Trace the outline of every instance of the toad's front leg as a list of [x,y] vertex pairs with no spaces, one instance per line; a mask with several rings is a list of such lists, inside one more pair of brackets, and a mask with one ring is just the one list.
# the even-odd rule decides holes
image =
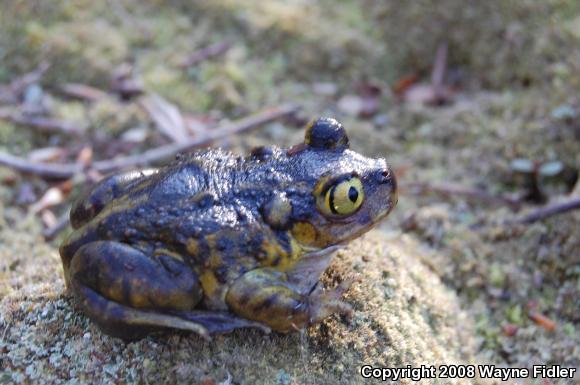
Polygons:
[[335,290],[323,292],[319,288],[311,293],[301,293],[297,287],[290,282],[286,274],[271,268],[260,268],[248,272],[234,282],[228,291],[226,298],[227,305],[231,311],[244,318],[261,322],[280,332],[288,332],[300,329],[318,322],[334,313],[348,314],[352,313],[352,307],[339,299],[345,289],[342,285]]

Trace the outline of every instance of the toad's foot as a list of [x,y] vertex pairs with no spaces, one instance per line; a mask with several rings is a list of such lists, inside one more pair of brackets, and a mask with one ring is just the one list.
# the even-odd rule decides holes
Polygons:
[[324,290],[318,285],[308,297],[306,304],[309,316],[308,319],[310,325],[317,323],[331,315],[337,313],[352,317],[354,311],[351,305],[341,300],[342,295],[350,288],[355,279],[349,279],[344,281],[335,288],[334,289]]

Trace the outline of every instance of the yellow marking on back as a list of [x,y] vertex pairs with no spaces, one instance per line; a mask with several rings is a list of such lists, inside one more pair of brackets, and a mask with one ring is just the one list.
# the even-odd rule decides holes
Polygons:
[[187,241],[186,247],[188,252],[191,256],[198,256],[199,250],[199,242],[198,240],[193,238],[189,238]]
[[206,268],[214,269],[222,266],[223,263],[221,251],[217,249],[217,240],[218,234],[210,234],[205,237],[205,239],[209,248],[210,254],[206,261]]
[[140,308],[144,308],[151,307],[152,305],[150,301],[143,295],[131,294],[129,300],[132,307]]
[[288,255],[286,252],[273,237],[271,238],[265,237],[262,243],[262,249],[266,255],[265,259],[271,263],[273,263],[277,257],[284,258]]
[[211,269],[215,269],[221,267],[224,263],[220,255],[216,252],[213,252],[213,250],[208,261],[209,268]]
[[213,271],[207,270],[201,274],[200,279],[201,284],[205,295],[209,297],[213,297],[220,287],[220,285]]
[[183,263],[185,262],[182,256],[179,254],[173,251],[166,249],[156,249],[153,254],[153,255],[157,257],[163,255],[168,256],[179,261]]
[[121,213],[126,211],[131,208],[136,207],[145,202],[150,198],[146,196],[139,197],[136,199],[129,199],[125,196],[117,199],[114,205],[107,206],[95,217],[88,222],[71,233],[63,244],[69,245],[78,241],[92,232],[93,233],[103,218],[106,218],[115,213]]
[[285,258],[281,258],[281,260],[277,267],[278,271],[287,271],[291,270],[298,260],[302,254],[302,249],[299,244],[293,236],[290,233],[289,235],[291,252],[290,255],[286,254]]
[[277,271],[288,271],[293,267],[301,255],[302,253],[302,248],[293,236],[289,232],[290,246],[290,253],[280,245],[276,238],[265,238],[262,243],[262,248],[266,255],[262,265],[274,267]]
[[101,291],[105,297],[118,302],[122,302],[124,299],[124,295],[122,290],[123,284],[123,278],[118,278],[107,285],[103,285]]

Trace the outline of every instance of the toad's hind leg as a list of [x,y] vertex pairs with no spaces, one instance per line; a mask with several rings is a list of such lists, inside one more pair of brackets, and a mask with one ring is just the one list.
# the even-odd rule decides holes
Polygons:
[[126,339],[133,339],[141,337],[153,330],[163,328],[172,328],[196,332],[207,339],[210,333],[227,331],[240,327],[257,327],[256,323],[240,319],[228,314],[194,311],[192,310],[202,297],[202,289],[195,273],[184,263],[172,257],[164,255],[150,257],[139,250],[122,243],[110,241],[96,241],[81,247],[73,256],[68,274],[71,289],[80,305],[89,317],[107,334]]

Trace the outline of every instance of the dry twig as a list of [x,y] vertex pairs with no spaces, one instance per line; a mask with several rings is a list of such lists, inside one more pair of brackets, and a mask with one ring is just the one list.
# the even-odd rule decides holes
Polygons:
[[106,173],[124,168],[145,165],[171,157],[181,152],[185,152],[193,148],[203,146],[215,140],[245,131],[293,114],[298,111],[299,107],[293,104],[287,104],[260,112],[237,121],[221,125],[210,131],[203,137],[190,138],[183,142],[170,144],[152,149],[140,154],[127,156],[109,160],[97,161],[86,167],[79,163],[73,164],[59,164],[33,163],[25,159],[8,154],[0,152],[0,165],[4,165],[22,172],[49,178],[69,178],[82,171],[87,167],[102,173]]
[[448,45],[447,42],[442,42],[437,48],[435,60],[432,72],[431,80],[434,94],[434,104],[442,104],[448,100],[448,96],[445,89],[444,85],[447,68]]
[[2,152],[0,152],[0,164],[14,169],[23,173],[36,175],[47,178],[66,179],[82,171],[82,166],[79,164],[68,164],[46,163],[35,163],[23,158],[15,156]]
[[60,87],[62,93],[72,98],[93,102],[107,98],[108,94],[104,91],[100,89],[90,86],[84,84],[74,83],[67,83]]
[[232,45],[227,42],[221,42],[219,43],[213,44],[200,49],[194,52],[187,57],[180,65],[181,68],[184,68],[196,65],[210,58],[221,55],[228,51]]
[[0,118],[7,118],[14,124],[32,127],[48,133],[63,133],[73,135],[79,135],[85,131],[86,127],[72,122],[41,117],[31,117],[23,115],[12,114],[6,117],[0,115]]
[[18,103],[18,95],[22,93],[26,87],[32,84],[39,82],[45,72],[49,69],[50,65],[49,63],[44,61],[40,63],[38,67],[34,70],[19,77],[13,80],[9,85],[5,86],[0,86],[0,102],[14,103]]
[[45,240],[49,241],[53,239],[68,226],[69,222],[69,215],[70,209],[66,209],[64,214],[58,218],[57,222],[52,226],[48,228],[44,229],[42,233],[45,239]]
[[113,71],[111,85],[111,90],[119,95],[122,100],[127,101],[144,93],[145,91],[143,81],[136,75],[134,66],[128,63],[123,63]]
[[171,144],[155,148],[138,155],[129,156],[110,160],[97,162],[93,164],[93,168],[104,173],[123,168],[147,164],[174,156],[179,153],[187,151],[193,148],[203,146],[215,140],[257,127],[272,121],[295,113],[299,108],[297,105],[289,104],[270,109],[242,119],[238,121],[221,125],[210,131],[205,136],[197,138],[190,138],[184,142]]
[[560,202],[549,205],[539,208],[520,218],[515,221],[521,223],[530,223],[547,218],[551,216],[556,215],[570,211],[580,209],[580,198],[574,198],[564,201]]

